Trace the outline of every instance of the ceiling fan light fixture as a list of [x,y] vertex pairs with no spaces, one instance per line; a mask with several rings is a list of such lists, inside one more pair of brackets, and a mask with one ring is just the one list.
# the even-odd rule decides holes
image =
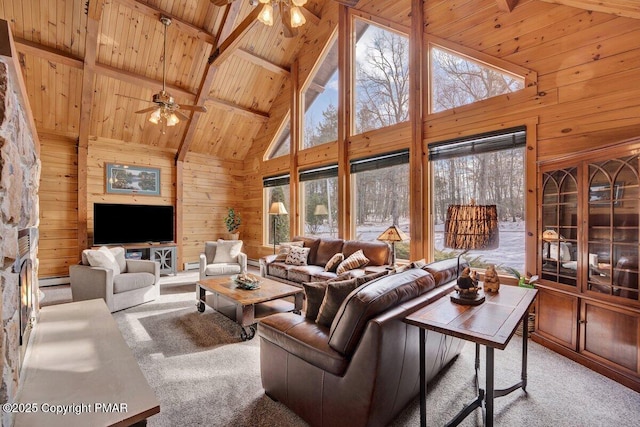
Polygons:
[[167,126],[174,126],[180,122],[179,118],[177,116],[174,112],[171,112],[166,119],[166,122]]
[[291,20],[291,27],[296,28],[301,26],[305,24],[306,20],[299,7],[298,6],[294,6],[290,8]]
[[307,2],[307,0],[292,0],[293,5],[296,6],[300,7],[304,6]]
[[273,7],[270,3],[266,3],[262,10],[258,16],[258,20],[262,23],[269,26],[272,26],[274,22],[273,17]]
[[158,108],[150,115],[148,121],[152,123],[157,125],[160,122],[161,118],[161,110],[162,109]]

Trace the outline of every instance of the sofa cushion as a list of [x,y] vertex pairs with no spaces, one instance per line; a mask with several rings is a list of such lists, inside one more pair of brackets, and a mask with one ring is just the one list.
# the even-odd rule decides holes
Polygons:
[[124,273],[127,272],[127,267],[125,253],[125,249],[122,247],[111,247],[110,250],[114,256],[115,259],[118,264],[120,271],[120,273]]
[[341,253],[335,253],[326,263],[324,269],[325,272],[335,272],[337,268],[344,259],[344,255]]
[[[335,279],[339,277],[335,272],[329,272],[322,270],[324,271],[317,272],[312,275],[310,281],[314,282],[321,281],[325,281]],[[349,277],[342,277],[342,279],[347,279],[351,277]]]
[[285,261],[287,256],[290,251],[291,247],[295,246],[298,247],[302,247],[304,243],[305,242],[299,241],[295,242],[280,242],[278,248],[277,257],[276,255],[275,261]]
[[364,254],[362,250],[358,250],[349,256],[337,267],[336,272],[339,275],[347,271],[362,267],[368,264],[369,260]]
[[325,282],[304,282],[303,285],[305,296],[306,306],[305,313],[305,317],[315,322],[325,295],[325,291],[328,284]]
[[96,250],[88,250],[82,251],[85,255],[90,266],[104,268],[112,270],[114,276],[120,274],[120,267],[113,253],[105,245]]
[[387,275],[371,281],[363,285],[345,299],[332,323],[330,331],[330,346],[340,353],[348,357],[352,355],[359,341],[368,321],[375,316],[408,300],[416,297],[436,287],[433,275],[421,269],[412,269],[401,273]]
[[225,275],[240,274],[241,272],[241,268],[240,264],[236,263],[217,263],[213,264],[210,264],[205,267],[205,276]]
[[146,287],[154,285],[155,281],[155,275],[145,272],[139,272],[137,273],[128,273],[116,275],[113,279],[113,293],[116,294]]
[[315,237],[295,236],[291,241],[303,241],[303,246],[309,248],[309,254],[307,259],[307,263],[313,265],[317,265],[316,259],[318,247],[321,239]]
[[328,343],[328,328],[319,325],[301,316],[291,313],[278,313],[259,319],[259,332],[261,337],[273,343],[288,352],[327,372],[339,376],[343,375],[350,361],[330,347]]
[[349,280],[327,283],[325,294],[316,319],[316,323],[326,327],[331,326],[332,322],[342,303],[349,294],[357,287],[357,283],[356,279],[349,279]]
[[[431,263],[423,266],[422,269],[432,274],[434,278],[436,286],[439,286],[457,278],[458,276],[458,271],[457,258],[451,258],[453,259],[448,259]],[[460,273],[469,264],[465,261],[461,260],[460,265]]]
[[319,241],[318,246],[317,253],[313,264],[318,265],[325,266],[334,255],[341,253],[344,241],[341,239],[332,239],[324,238]]
[[315,274],[323,271],[323,268],[321,266],[311,265],[306,265],[302,266],[292,266],[288,269],[287,274],[287,279],[291,281],[299,283],[308,282],[312,282]]
[[389,262],[390,249],[387,243],[379,241],[368,241],[347,240],[344,243],[342,252],[346,258],[358,250],[362,249],[364,254],[369,260],[369,266],[379,266],[388,264]]
[[276,261],[268,264],[267,269],[268,275],[283,279],[288,279],[288,270],[295,266],[285,264],[284,262]]
[[233,263],[238,261],[238,256],[241,251],[243,242],[239,240],[224,240],[220,239],[217,241],[217,245],[214,258],[212,263]]
[[285,264],[301,266],[302,265],[308,265],[308,256],[310,249],[308,248],[292,246],[290,250],[285,259]]

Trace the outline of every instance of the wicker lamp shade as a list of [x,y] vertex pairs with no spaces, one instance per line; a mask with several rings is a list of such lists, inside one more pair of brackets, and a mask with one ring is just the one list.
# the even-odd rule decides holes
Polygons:
[[499,232],[496,205],[475,205],[473,202],[468,205],[449,205],[445,225],[445,247],[465,250],[476,249],[480,250],[495,249],[499,247]]

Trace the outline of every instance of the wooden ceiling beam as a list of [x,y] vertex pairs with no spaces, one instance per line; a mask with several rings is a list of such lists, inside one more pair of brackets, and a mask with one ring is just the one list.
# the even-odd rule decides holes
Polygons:
[[[209,58],[207,68],[202,80],[196,99],[196,105],[200,105],[208,96],[219,64],[228,58],[238,46],[243,37],[252,27],[256,22],[257,16],[261,12],[264,5],[260,4],[234,29],[214,51]],[[176,162],[181,162],[185,159],[191,145],[201,113],[193,111],[176,156]],[[232,25],[229,15],[225,22],[225,26]]]
[[19,52],[39,57],[48,60],[48,61],[66,65],[73,68],[81,69],[84,67],[84,63],[83,59],[74,56],[68,53],[52,48],[47,47],[34,42],[18,38],[14,39],[16,47]]
[[517,4],[519,0],[496,0],[497,5],[499,10],[505,12],[510,12],[514,9]]
[[606,1],[598,0],[541,0],[549,3],[558,4],[593,11],[607,13],[623,17],[638,19],[640,19],[640,6],[637,0],[610,0]]
[[287,76],[290,76],[290,70],[261,57],[258,56],[253,53],[243,49],[235,49],[234,55],[245,60],[276,74]]
[[196,38],[214,46],[216,45],[216,37],[205,30],[183,20],[165,11],[148,5],[137,0],[114,0],[117,2],[141,13],[144,15],[151,17],[159,21],[161,16],[165,16],[171,19],[173,25],[180,31]]
[[248,108],[242,107],[232,102],[217,98],[213,97],[207,97],[204,103],[210,103],[219,108],[226,110],[230,110],[236,113],[243,115],[252,119],[257,119],[263,121],[269,120],[270,115],[267,113],[255,110]]
[[[95,72],[101,75],[119,80],[133,85],[140,86],[157,91],[162,90],[162,82],[148,77],[103,64],[95,64]],[[174,85],[166,84],[167,90],[170,94],[174,96],[178,95],[192,101],[196,98],[196,94]]]

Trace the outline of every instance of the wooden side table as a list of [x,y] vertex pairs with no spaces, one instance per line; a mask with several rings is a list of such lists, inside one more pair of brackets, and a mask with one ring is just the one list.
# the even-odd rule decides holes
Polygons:
[[[483,407],[483,416],[486,426],[493,426],[494,398],[504,396],[520,388],[526,391],[527,377],[527,345],[528,337],[527,318],[528,310],[535,298],[538,290],[509,286],[501,286],[498,293],[486,293],[486,301],[480,305],[475,306],[454,304],[449,298],[444,297],[414,312],[405,318],[405,322],[420,328],[419,340],[420,350],[420,400],[421,426],[426,426],[426,389],[425,348],[426,330],[431,330],[473,342],[476,346],[476,357],[475,364],[477,397],[458,413],[446,426],[456,426],[478,407]],[[521,322],[523,323],[521,381],[506,389],[494,390],[494,349],[504,350]],[[486,346],[486,389],[480,389],[478,383],[480,345]]]

